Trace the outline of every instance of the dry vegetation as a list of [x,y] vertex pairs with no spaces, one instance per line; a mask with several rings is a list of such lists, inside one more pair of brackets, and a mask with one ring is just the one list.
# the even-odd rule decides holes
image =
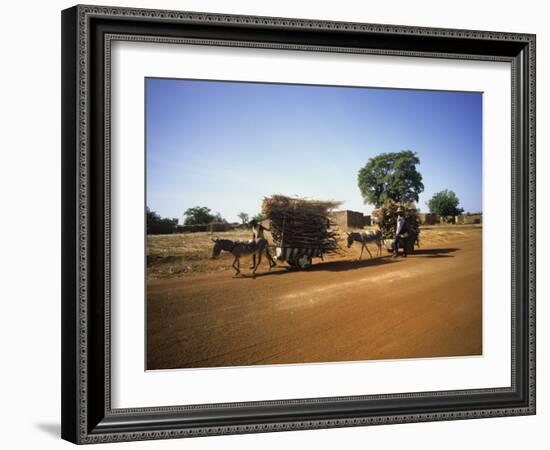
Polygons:
[[262,204],[262,212],[270,221],[270,229],[274,240],[280,243],[284,240],[284,245],[288,247],[313,247],[322,249],[323,253],[333,253],[338,251],[339,234],[330,219],[332,211],[341,204],[341,202],[312,200],[297,198],[293,198],[281,195],[275,195],[264,198]]
[[228,270],[233,260],[231,255],[224,253],[216,260],[211,259],[213,243],[211,238],[220,238],[234,240],[248,240],[252,238],[252,232],[248,230],[233,230],[231,231],[210,233],[210,232],[183,233],[164,235],[147,235],[147,270],[149,278],[155,278],[175,276],[199,272],[211,272]]
[[413,203],[400,204],[392,200],[386,200],[381,207],[372,212],[373,217],[378,219],[379,226],[383,236],[387,239],[393,238],[395,227],[395,219],[399,208],[403,208],[408,219],[408,223],[410,228],[410,232],[416,235],[420,225],[418,217],[418,211]]
[[[194,273],[217,272],[229,270],[233,259],[231,255],[224,253],[217,259],[210,259],[213,244],[211,239],[216,237],[234,240],[248,240],[252,238],[252,231],[240,229],[231,231],[211,233],[207,232],[173,234],[167,235],[149,235],[147,239],[147,270],[149,279],[179,277],[190,275]],[[434,248],[455,241],[481,234],[481,225],[435,225],[421,227],[420,242],[420,248]],[[353,259],[358,256],[359,246],[346,249],[345,233],[340,232],[340,248],[336,254],[327,256],[324,260]],[[270,233],[266,233],[268,241],[272,244]],[[267,264],[262,260],[262,267],[267,268]],[[248,264],[248,260],[244,259],[242,264]],[[367,227],[367,229],[375,229],[375,227]]]

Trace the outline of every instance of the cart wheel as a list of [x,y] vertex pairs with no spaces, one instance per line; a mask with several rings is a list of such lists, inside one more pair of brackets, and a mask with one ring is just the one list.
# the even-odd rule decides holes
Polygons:
[[310,256],[308,255],[302,255],[297,258],[297,264],[300,269],[305,270],[303,269],[308,269],[312,264],[312,260]]
[[414,244],[415,240],[414,238],[412,239],[408,239],[405,243],[405,244],[407,248],[407,253],[411,254],[414,253]]
[[287,267],[288,270],[298,270],[299,268],[296,263],[295,261],[287,261],[288,266]]

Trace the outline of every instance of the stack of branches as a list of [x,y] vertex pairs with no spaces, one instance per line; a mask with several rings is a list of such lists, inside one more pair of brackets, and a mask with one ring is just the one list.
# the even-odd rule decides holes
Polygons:
[[275,242],[286,247],[307,248],[314,248],[319,249],[324,253],[331,253],[338,250],[338,234],[334,224],[330,218],[332,211],[341,205],[341,202],[331,201],[310,200],[298,198],[292,198],[281,195],[274,195],[263,199],[262,212],[270,221],[270,230]]
[[374,210],[372,213],[383,235],[384,239],[393,239],[395,235],[397,211],[400,207],[404,210],[404,214],[408,221],[410,233],[418,237],[420,221],[419,223],[418,211],[413,203],[399,203],[389,199],[382,204],[380,208]]

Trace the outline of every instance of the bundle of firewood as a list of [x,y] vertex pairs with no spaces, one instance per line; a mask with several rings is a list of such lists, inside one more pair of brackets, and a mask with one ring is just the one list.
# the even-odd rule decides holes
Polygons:
[[335,229],[335,225],[330,218],[331,211],[341,205],[341,202],[331,201],[308,200],[299,198],[292,198],[281,195],[274,195],[263,199],[262,212],[269,220],[271,233],[275,242],[286,247],[309,248],[319,249],[324,253],[335,252],[338,248],[338,234]]
[[403,209],[403,213],[407,219],[410,231],[414,235],[418,235],[420,222],[418,216],[418,211],[412,203],[399,203],[392,200],[386,200],[380,208],[373,210],[372,214],[385,239],[392,239],[395,237],[396,225],[397,211],[399,208]]

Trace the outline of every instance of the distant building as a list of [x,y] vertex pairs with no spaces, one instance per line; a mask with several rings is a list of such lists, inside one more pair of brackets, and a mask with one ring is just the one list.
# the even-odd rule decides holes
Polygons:
[[455,216],[455,223],[458,224],[481,224],[482,222],[482,214],[463,214]]
[[436,224],[440,222],[440,218],[439,215],[431,213],[419,213],[418,216],[419,221],[421,225],[432,225]]
[[335,223],[342,229],[357,228],[361,229],[366,226],[371,226],[371,215],[365,215],[360,212],[348,210],[344,210],[342,211],[337,211],[333,212],[332,216]]
[[455,216],[440,216],[440,223],[443,224],[454,224],[456,223],[456,219]]

